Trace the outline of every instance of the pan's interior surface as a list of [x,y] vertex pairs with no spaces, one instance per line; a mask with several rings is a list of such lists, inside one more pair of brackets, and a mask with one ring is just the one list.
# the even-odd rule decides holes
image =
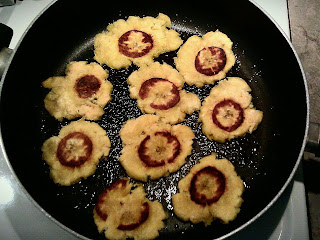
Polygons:
[[[238,60],[227,76],[238,76],[244,78],[252,89],[254,107],[264,112],[263,121],[253,134],[223,144],[208,141],[201,131],[201,124],[197,123],[198,113],[188,116],[188,121],[182,123],[191,127],[195,133],[193,151],[182,169],[166,178],[147,182],[144,186],[150,199],[160,201],[169,213],[165,228],[161,230],[160,238],[192,239],[200,234],[202,239],[210,239],[223,236],[240,227],[261,212],[279,192],[292,172],[301,149],[305,131],[307,110],[306,95],[303,77],[295,56],[284,37],[269,19],[248,1],[221,1],[211,8],[187,3],[183,5],[173,2],[155,7],[153,2],[141,3],[138,7],[127,4],[115,4],[110,8],[105,1],[94,4],[78,4],[74,1],[58,1],[36,21],[20,45],[13,59],[3,85],[0,108],[1,128],[5,148],[10,162],[18,178],[35,201],[46,211],[64,225],[89,238],[104,239],[103,235],[99,235],[93,221],[92,212],[98,196],[111,182],[127,175],[118,161],[122,146],[118,134],[123,123],[127,120],[142,115],[134,100],[130,99],[126,79],[137,67],[133,66],[123,70],[113,70],[105,66],[109,71],[109,80],[113,85],[112,100],[105,108],[105,113],[100,121],[96,121],[106,130],[111,142],[111,151],[107,161],[101,161],[95,174],[80,182],[69,187],[56,186],[50,178],[48,167],[41,158],[41,147],[44,141],[54,135],[58,135],[60,129],[71,121],[59,122],[49,115],[43,105],[43,100],[48,91],[41,86],[41,82],[50,76],[63,75],[67,62],[84,60],[93,61],[93,40],[95,35],[105,29],[107,25],[120,18],[126,18],[131,15],[156,17],[160,11],[171,18],[174,29],[178,31],[184,41],[193,34],[199,35],[218,29],[228,35],[234,43],[233,50]],[[216,221],[209,227],[199,224],[195,225],[178,220],[172,210],[171,197],[177,190],[177,183],[200,158],[217,151],[219,157],[228,158],[235,166],[237,172],[245,182],[244,202],[237,218],[227,226]],[[194,92],[203,100],[208,94],[213,85],[200,88],[185,85],[184,89]],[[172,59],[177,52],[171,52],[162,55],[156,60],[174,65]]]

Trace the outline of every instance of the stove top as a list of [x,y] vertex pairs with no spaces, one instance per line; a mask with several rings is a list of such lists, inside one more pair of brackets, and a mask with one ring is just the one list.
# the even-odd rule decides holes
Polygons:
[[[17,181],[10,167],[7,163],[1,151],[0,154],[0,239],[12,240],[33,239],[79,239],[76,233],[72,234],[66,229],[49,216],[38,206],[28,198],[25,191]],[[295,240],[309,239],[305,192],[301,167],[300,166],[291,183],[280,197],[267,212],[247,227],[229,238],[233,240],[244,239],[255,239],[286,240],[290,239]],[[11,43],[9,47],[13,49],[18,45],[21,38],[29,25],[46,6],[50,5],[52,0],[33,1],[29,0],[19,1],[14,5],[0,8],[0,22],[9,26],[14,30],[14,34]],[[270,17],[288,39],[290,39],[290,33],[288,17],[287,0],[251,0],[266,14]]]

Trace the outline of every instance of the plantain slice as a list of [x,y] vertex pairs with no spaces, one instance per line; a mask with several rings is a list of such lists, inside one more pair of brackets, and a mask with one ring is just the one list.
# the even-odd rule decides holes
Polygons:
[[207,84],[211,84],[224,78],[235,62],[235,57],[232,51],[232,42],[227,35],[217,30],[214,32],[209,32],[201,37],[195,35],[189,38],[180,48],[175,59],[176,69],[182,74],[185,79],[187,84],[201,87]]
[[164,210],[160,202],[156,201],[151,201],[147,199],[142,184],[132,185],[127,178],[122,178],[115,182],[100,194],[96,205],[94,209],[94,220],[99,232],[104,232],[107,239],[124,239],[128,238],[141,239],[153,239],[160,235],[158,231],[164,227],[164,221],[168,216]]
[[160,117],[162,121],[173,124],[184,121],[186,114],[190,114],[200,109],[201,104],[200,100],[196,94],[189,93],[182,89],[185,80],[179,72],[166,63],[161,64],[156,62],[145,67],[142,67],[138,70],[133,72],[129,77],[127,81],[130,86],[129,90],[131,98],[137,99],[138,106],[143,113],[155,114]]
[[75,121],[64,127],[60,131],[59,135],[50,138],[44,142],[41,149],[43,153],[42,156],[45,161],[50,165],[50,175],[54,182],[58,184],[67,186],[77,182],[82,178],[85,178],[93,174],[100,159],[108,156],[111,144],[109,139],[104,129],[101,128],[98,124],[81,120]]
[[46,88],[52,89],[47,95],[44,100],[45,107],[51,115],[60,121],[64,118],[71,119],[79,117],[83,117],[90,120],[96,120],[100,119],[104,112],[103,107],[111,100],[112,84],[105,79],[108,77],[108,71],[104,70],[98,63],[88,63],[84,61],[72,62],[67,65],[66,72],[66,76],[62,76],[50,77],[41,84]]
[[162,122],[158,116],[154,115],[144,115],[136,119],[128,120],[124,125],[120,131],[120,135],[123,144],[123,148],[119,160],[129,176],[137,180],[143,181],[147,181],[148,178],[153,179],[157,179],[164,176],[168,176],[171,172],[176,172],[186,161],[187,156],[191,154],[194,135],[193,131],[188,127],[184,125],[177,125],[173,126]]
[[102,64],[105,64],[114,69],[127,68],[133,63],[139,67],[151,64],[154,58],[165,52],[176,50],[183,42],[176,31],[170,28],[171,24],[171,19],[166,15],[161,13],[155,18],[149,16],[141,18],[136,16],[129,16],[127,20],[121,19],[107,26],[107,30],[100,33],[95,36],[94,45],[95,60]]
[[199,119],[202,123],[202,131],[209,139],[221,142],[224,142],[233,138],[245,135],[247,132],[252,133],[258,126],[262,120],[263,116],[263,112],[255,109],[252,103],[252,98],[249,92],[251,91],[250,87],[243,79],[236,77],[229,77],[229,78],[220,82],[217,86],[213,87],[208,97],[204,101],[200,110]]
[[215,154],[202,158],[199,163],[192,167],[188,175],[181,180],[178,184],[179,193],[173,195],[172,200],[174,212],[180,219],[194,223],[204,222],[206,225],[210,225],[214,219],[219,219],[224,223],[228,223],[236,218],[237,215],[240,211],[240,207],[243,201],[241,196],[244,190],[243,182],[236,172],[231,162],[226,159],[216,159]]

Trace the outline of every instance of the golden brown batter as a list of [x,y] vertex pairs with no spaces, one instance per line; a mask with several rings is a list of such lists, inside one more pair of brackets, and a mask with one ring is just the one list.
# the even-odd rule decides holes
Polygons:
[[217,30],[217,31],[207,33],[201,37],[195,35],[191,37],[181,46],[175,59],[176,68],[183,76],[187,84],[201,87],[207,84],[211,84],[219,80],[224,78],[235,62],[235,57],[232,51],[232,42],[227,35]]
[[191,114],[195,111],[200,109],[201,103],[197,95],[182,90],[184,83],[184,79],[181,74],[166,63],[162,64],[155,62],[148,66],[141,68],[130,75],[127,81],[130,86],[130,97],[137,99],[138,106],[143,113],[153,113],[160,117],[162,121],[174,124],[182,121],[185,119],[186,113]]
[[79,62],[72,62],[67,65],[66,72],[66,76],[58,76],[49,78],[42,83],[45,88],[49,88],[51,90],[44,99],[45,106],[50,114],[60,121],[64,118],[71,119],[79,117],[83,117],[90,120],[96,120],[100,119],[104,112],[103,108],[111,99],[111,94],[113,86],[110,82],[105,80],[108,76],[108,72],[102,68],[98,63],[88,63],[84,61]]
[[127,178],[123,178],[116,181],[103,192],[99,196],[98,201],[94,209],[94,220],[99,232],[105,231],[106,238],[111,239],[124,239],[128,238],[141,239],[153,239],[160,235],[158,231],[164,227],[163,220],[167,219],[167,214],[164,210],[161,204],[157,201],[151,201],[147,199],[142,184],[132,185]]
[[210,225],[214,219],[219,219],[224,223],[234,220],[240,211],[240,207],[243,201],[241,196],[244,190],[244,186],[242,181],[235,171],[234,167],[231,162],[226,159],[216,159],[215,154],[202,158],[199,163],[192,167],[188,175],[181,180],[178,185],[179,193],[173,195],[172,200],[175,214],[181,219],[185,221],[190,221],[194,223],[204,222],[205,225]]
[[155,115],[144,115],[136,119],[132,119],[126,122],[120,131],[120,136],[122,140],[123,146],[122,154],[119,160],[129,176],[137,180],[143,181],[147,181],[148,178],[153,179],[157,179],[164,176],[168,176],[170,173],[175,172],[186,162],[186,157],[191,154],[193,140],[194,134],[190,128],[184,125],[172,125],[161,122],[160,118]]
[[263,116],[263,112],[255,109],[251,101],[252,97],[249,92],[251,91],[250,87],[243,79],[235,77],[231,77],[221,81],[217,86],[213,87],[208,97],[204,101],[200,109],[199,120],[203,123],[202,128],[203,133],[211,140],[222,142],[224,142],[233,138],[245,135],[247,132],[251,133],[255,130],[262,120]]
[[89,122],[82,120],[75,121],[64,127],[60,131],[59,135],[50,138],[43,143],[42,149],[42,157],[50,167],[50,175],[54,182],[58,184],[67,186],[79,181],[82,178],[86,178],[94,173],[96,169],[96,166],[101,158],[106,158],[109,153],[111,143],[104,129],[101,128],[98,124]]
[[96,35],[94,43],[95,60],[102,64],[105,64],[114,69],[127,68],[133,63],[139,67],[148,65],[152,63],[154,58],[163,53],[176,50],[182,43],[178,33],[172,29],[169,29],[171,25],[171,19],[166,15],[160,13],[156,18],[150,17],[145,17],[141,18],[136,16],[131,16],[126,20],[121,19],[109,25],[106,30]]

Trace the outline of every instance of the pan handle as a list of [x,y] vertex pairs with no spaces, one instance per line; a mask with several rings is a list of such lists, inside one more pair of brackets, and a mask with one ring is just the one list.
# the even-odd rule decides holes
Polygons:
[[[309,128],[308,132],[307,141],[305,149],[305,153],[306,152],[314,154],[316,160],[320,162],[319,158],[320,156],[320,124],[312,122],[309,123]],[[313,160],[313,158],[308,158],[309,160]]]
[[13,30],[9,27],[1,23],[0,24],[0,80],[8,64],[9,59],[13,51],[10,49],[8,47],[12,38],[13,34]]

